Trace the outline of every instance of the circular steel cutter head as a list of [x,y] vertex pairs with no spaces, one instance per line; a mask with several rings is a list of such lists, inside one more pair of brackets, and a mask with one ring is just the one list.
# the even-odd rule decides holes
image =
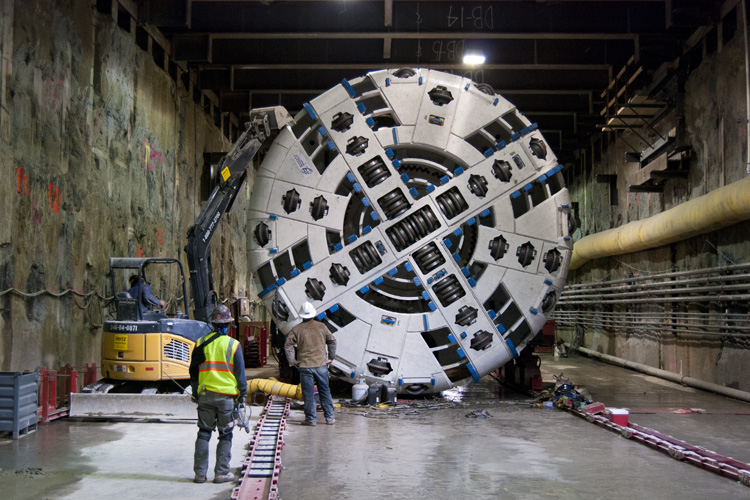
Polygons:
[[394,385],[400,393],[412,395],[435,392],[476,380],[510,361],[542,329],[564,285],[573,248],[569,235],[570,203],[561,168],[539,129],[490,88],[462,77],[429,69],[379,70],[338,85],[309,102],[275,140],[255,173],[250,205],[253,234],[249,256],[260,296],[284,333],[302,320],[297,312],[305,301],[312,301],[321,320],[337,337],[336,357],[330,369],[333,376],[353,382],[361,379]]

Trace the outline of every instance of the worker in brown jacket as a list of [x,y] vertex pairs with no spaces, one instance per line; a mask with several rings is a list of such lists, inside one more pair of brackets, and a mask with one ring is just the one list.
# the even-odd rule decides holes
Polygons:
[[[328,368],[335,356],[336,346],[336,340],[326,326],[315,318],[316,314],[315,307],[309,302],[305,302],[300,309],[299,315],[304,320],[291,329],[284,344],[286,356],[291,366],[297,366],[300,373],[300,379],[305,407],[305,419],[302,425],[315,426],[317,419],[316,404],[314,396],[314,384],[316,384],[327,425],[335,424],[333,404],[329,386]],[[297,348],[295,353],[295,343]]]

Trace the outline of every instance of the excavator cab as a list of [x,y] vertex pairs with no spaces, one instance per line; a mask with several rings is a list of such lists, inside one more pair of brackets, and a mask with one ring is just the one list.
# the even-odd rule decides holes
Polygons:
[[[198,338],[212,332],[211,327],[203,321],[192,320],[187,316],[188,304],[185,277],[181,262],[175,258],[111,258],[109,262],[112,290],[115,297],[115,319],[105,321],[101,350],[101,371],[104,378],[89,388],[84,388],[85,392],[170,392],[179,391],[188,385],[190,356]],[[162,308],[162,299],[168,304]]]

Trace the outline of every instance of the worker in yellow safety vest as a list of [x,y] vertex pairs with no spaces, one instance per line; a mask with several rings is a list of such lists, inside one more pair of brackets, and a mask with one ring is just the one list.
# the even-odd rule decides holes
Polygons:
[[215,331],[198,339],[194,348],[189,369],[193,398],[198,404],[198,433],[195,444],[194,461],[195,483],[205,483],[208,466],[209,443],[214,428],[218,431],[218,439],[213,483],[232,482],[236,477],[228,470],[231,458],[232,436],[234,425],[233,412],[236,406],[244,405],[247,395],[247,386],[243,353],[238,341],[228,336],[228,326],[234,320],[228,308],[220,304],[212,313],[209,320]]

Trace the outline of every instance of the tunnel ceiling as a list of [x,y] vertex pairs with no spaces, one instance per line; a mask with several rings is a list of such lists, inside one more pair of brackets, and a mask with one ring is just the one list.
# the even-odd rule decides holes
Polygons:
[[[472,78],[475,82],[487,84],[510,101],[541,129],[562,162],[571,161],[607,123],[606,105],[624,86],[647,97],[656,90],[653,79],[676,70],[673,63],[701,40],[738,2],[713,0],[641,0],[471,1],[347,0],[315,1],[227,0],[98,0],[99,11],[119,11],[119,26],[135,31],[136,41],[149,50],[164,51],[176,73],[178,66],[184,82],[193,86],[194,96],[209,95],[225,118],[240,124],[250,108],[282,104],[293,113],[317,95],[346,78],[352,78],[377,69],[411,67],[436,69]],[[482,67],[464,66],[460,57],[466,49],[481,49],[488,59]],[[641,106],[640,113],[656,114],[658,107]],[[129,14],[134,20],[129,28],[122,18]],[[632,123],[619,123],[619,128],[632,128]]]

